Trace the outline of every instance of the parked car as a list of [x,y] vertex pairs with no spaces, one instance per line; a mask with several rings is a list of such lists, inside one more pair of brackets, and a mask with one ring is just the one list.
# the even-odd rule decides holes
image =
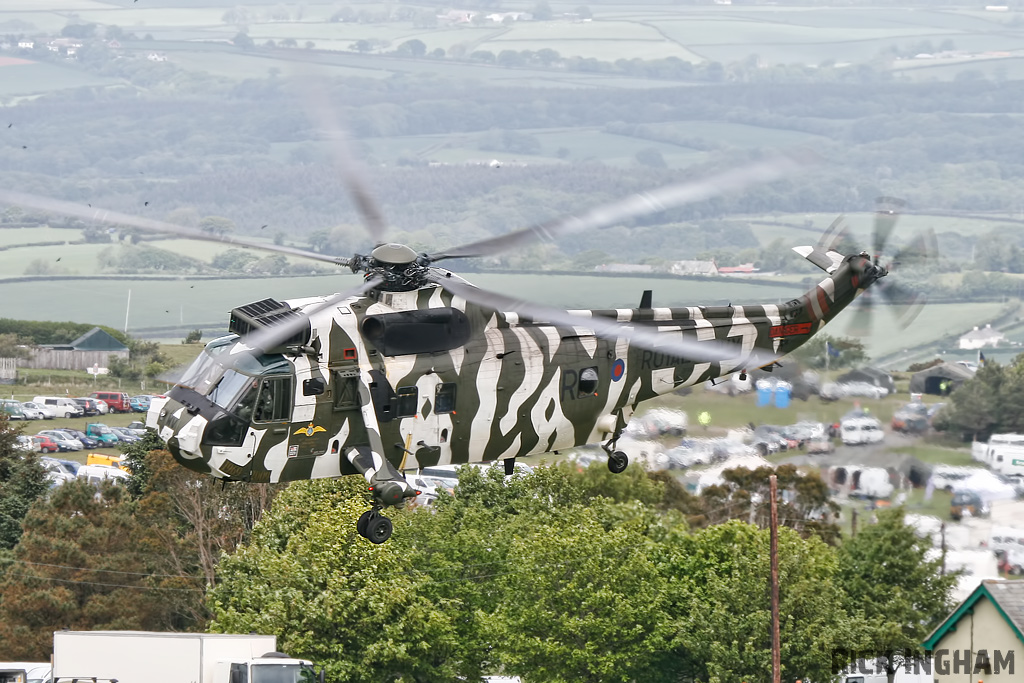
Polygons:
[[929,426],[928,408],[925,404],[918,402],[914,402],[905,405],[894,414],[891,423],[891,427],[894,431],[903,433],[918,434],[926,432]]
[[96,438],[88,436],[82,431],[70,428],[60,428],[59,431],[62,431],[81,441],[85,449],[90,449],[102,447],[101,442]]
[[805,446],[807,454],[833,453],[835,450],[835,444],[833,440],[826,435],[822,435],[813,437],[806,442]]
[[24,452],[35,452],[36,449],[30,437],[23,434],[16,436],[15,449]]
[[22,402],[23,408],[27,407],[38,410],[43,413],[44,419],[54,419],[56,416],[56,412],[53,407],[40,402],[29,401],[31,402]]
[[95,399],[96,401],[97,407],[100,415],[107,415],[110,411],[109,405],[104,401],[99,399]]
[[107,403],[111,412],[120,412],[125,413],[131,410],[129,397],[126,393],[120,392],[100,391],[89,394],[91,398],[102,400]]
[[7,413],[9,420],[22,420],[26,419],[24,411],[21,403],[17,401],[9,399],[0,399],[0,410]]
[[129,398],[130,405],[133,412],[144,412],[148,411],[151,403],[151,397],[147,395],[138,395]]
[[977,493],[969,491],[961,491],[955,493],[951,501],[950,516],[955,521],[960,521],[966,514],[975,517],[986,517],[989,513],[989,507]]
[[78,479],[84,480],[98,487],[103,481],[122,482],[127,479],[129,475],[125,472],[116,467],[105,465],[82,465],[78,470],[76,475]]
[[104,446],[115,445],[120,441],[116,435],[107,425],[100,423],[91,423],[86,425],[86,434],[99,440]]
[[66,432],[59,430],[46,430],[39,433],[49,437],[56,442],[61,452],[74,451],[81,451],[84,447],[83,443]]
[[83,410],[83,414],[87,417],[98,415],[100,411],[94,398],[77,397],[72,400],[82,406]]
[[56,416],[66,417],[65,418],[84,416],[84,408],[70,398],[62,397],[37,396],[32,401],[36,403],[42,403],[53,408]]
[[137,436],[142,437],[146,434],[146,426],[144,422],[140,421],[133,421],[124,429],[126,429],[132,432]]
[[35,435],[30,437],[35,451],[45,453],[57,453],[60,449],[57,443],[47,435]]
[[47,473],[47,479],[54,485],[58,485],[75,479],[75,473],[61,461],[53,458],[45,457],[41,457],[39,461]]
[[110,427],[111,431],[117,436],[120,442],[125,443],[135,443],[141,440],[140,437],[131,432],[125,428],[121,427]]
[[23,403],[22,408],[24,419],[29,420],[41,420],[46,419],[46,413],[38,408],[31,407]]

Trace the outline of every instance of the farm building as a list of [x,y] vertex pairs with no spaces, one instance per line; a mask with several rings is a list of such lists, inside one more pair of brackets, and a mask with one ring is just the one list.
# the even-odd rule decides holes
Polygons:
[[987,683],[997,683],[1001,681],[1018,681],[1020,674],[1014,671],[1014,655],[1024,650],[1024,581],[998,580],[991,579],[983,581],[923,643],[923,648],[934,653],[933,672],[935,683],[970,680],[983,680]]
[[677,275],[718,276],[719,272],[715,261],[684,260],[673,263],[670,268],[671,273]]
[[836,382],[840,383],[863,382],[887,389],[890,394],[895,393],[895,382],[890,374],[876,368],[864,366],[864,367],[852,370],[838,377]]
[[16,382],[17,378],[17,358],[0,358],[0,384],[12,384]]
[[70,343],[34,347],[32,357],[23,363],[25,367],[36,368],[74,370],[84,370],[94,367],[106,368],[109,364],[109,359],[113,357],[128,360],[129,348],[99,327],[95,327]]
[[[910,383],[910,392],[937,395],[943,395],[959,386],[965,381],[972,378],[974,374],[971,370],[962,365],[950,363],[943,364],[929,368],[913,374]],[[942,389],[944,382],[948,388],[946,392]]]

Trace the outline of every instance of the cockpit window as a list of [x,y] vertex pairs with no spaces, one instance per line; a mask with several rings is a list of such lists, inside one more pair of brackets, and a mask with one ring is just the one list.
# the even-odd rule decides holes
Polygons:
[[224,371],[223,375],[207,394],[207,398],[212,402],[222,408],[228,409],[246,390],[253,391],[258,385],[258,380],[229,369]]

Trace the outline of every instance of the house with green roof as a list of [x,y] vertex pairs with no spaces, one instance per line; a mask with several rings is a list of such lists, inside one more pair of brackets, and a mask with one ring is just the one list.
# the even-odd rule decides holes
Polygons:
[[1000,580],[984,580],[932,633],[922,646],[933,653],[933,677],[935,683],[999,683],[1024,680],[1024,581]]

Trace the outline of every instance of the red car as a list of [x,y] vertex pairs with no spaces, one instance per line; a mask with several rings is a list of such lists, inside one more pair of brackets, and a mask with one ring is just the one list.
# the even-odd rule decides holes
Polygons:
[[34,448],[37,452],[50,453],[58,452],[59,448],[58,444],[48,436],[44,435],[36,435],[30,437]]

